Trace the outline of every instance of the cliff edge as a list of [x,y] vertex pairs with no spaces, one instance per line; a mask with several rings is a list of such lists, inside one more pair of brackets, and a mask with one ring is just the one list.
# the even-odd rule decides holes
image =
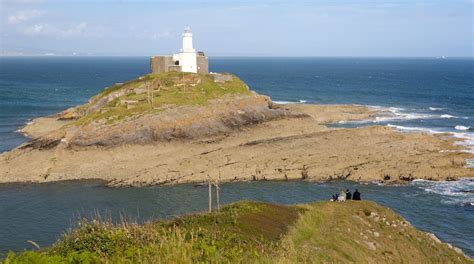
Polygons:
[[391,210],[369,201],[321,202],[292,206],[279,205],[247,201],[242,201],[227,206],[213,213],[189,215],[168,221],[149,222],[143,225],[131,223],[114,224],[107,221],[83,221],[78,227],[62,237],[52,247],[15,254],[11,252],[6,258],[6,263],[114,263],[118,262],[143,263],[194,263],[198,262],[213,263],[473,263],[472,259],[464,255],[460,249],[440,241],[435,235],[419,231],[402,217]]

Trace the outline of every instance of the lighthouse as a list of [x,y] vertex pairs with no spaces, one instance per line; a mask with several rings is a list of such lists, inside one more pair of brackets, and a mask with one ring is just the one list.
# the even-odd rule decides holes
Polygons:
[[179,53],[168,56],[155,56],[151,57],[150,64],[150,68],[152,73],[157,73],[175,71],[180,72],[199,73],[204,74],[208,73],[208,59],[202,51],[197,52],[193,47],[193,34],[189,26],[187,26],[182,34],[182,47]]
[[196,51],[193,47],[192,33],[189,26],[187,26],[182,34],[182,49],[180,50],[179,57],[179,64],[181,67],[181,71],[184,72],[188,72],[197,73],[197,56]]

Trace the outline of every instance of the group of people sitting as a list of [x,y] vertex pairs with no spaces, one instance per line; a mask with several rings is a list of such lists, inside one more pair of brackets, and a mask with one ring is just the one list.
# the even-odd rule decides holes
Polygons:
[[361,200],[361,196],[360,192],[356,188],[353,194],[348,190],[350,189],[346,189],[346,191],[341,190],[340,194],[336,194],[332,195],[332,197],[331,201],[337,201],[354,200]]

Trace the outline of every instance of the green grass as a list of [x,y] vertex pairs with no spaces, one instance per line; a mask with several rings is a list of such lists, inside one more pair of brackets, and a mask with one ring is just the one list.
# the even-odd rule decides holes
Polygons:
[[[472,263],[446,245],[436,243],[425,234],[413,228],[400,216],[391,210],[369,201],[347,201],[342,203],[334,202],[317,202],[306,206],[309,210],[302,216],[290,230],[282,242],[282,253],[274,259],[279,260],[283,259],[287,262],[326,263],[460,263]],[[373,244],[375,249],[368,245]]]
[[[389,222],[404,223],[404,219],[391,210],[368,201],[339,203],[321,202],[296,206],[287,206],[247,201],[242,201],[227,206],[217,212],[184,216],[170,221],[160,221],[142,225],[126,223],[115,225],[109,222],[97,221],[83,221],[78,228],[65,235],[50,248],[20,253],[8,253],[4,263],[178,263],[349,263],[353,262],[366,263],[473,263],[445,245],[436,243],[425,234],[409,226],[391,227],[373,217],[373,213]],[[376,249],[372,249],[366,245],[367,240],[376,244]]]
[[[81,111],[89,112],[76,121],[73,125],[84,125],[92,122],[101,120],[106,123],[113,123],[128,118],[134,118],[144,114],[155,113],[161,112],[168,107],[177,106],[204,106],[211,100],[220,98],[227,95],[248,95],[251,93],[246,84],[234,75],[232,81],[228,81],[223,83],[215,83],[211,75],[180,73],[170,72],[172,73],[150,74],[143,76],[138,79],[104,89],[101,93],[91,98],[89,103],[78,108]],[[146,85],[158,81],[162,84],[159,89],[154,90],[153,105],[149,104],[147,93],[136,93],[134,89],[142,88]],[[103,98],[112,94],[124,90],[125,94],[111,101],[94,111],[86,111],[91,107]],[[129,109],[124,105],[120,105],[120,100],[133,100],[138,101],[137,105]]]

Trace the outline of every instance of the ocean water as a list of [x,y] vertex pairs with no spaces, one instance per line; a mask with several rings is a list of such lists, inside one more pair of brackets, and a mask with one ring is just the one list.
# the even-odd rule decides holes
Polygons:
[[[452,136],[460,138],[469,151],[473,151],[474,139],[474,59],[429,59],[342,58],[216,58],[210,57],[210,71],[235,73],[257,92],[268,95],[275,101],[299,103],[345,104],[359,104],[388,110],[395,115],[391,118],[379,118],[373,122],[363,122],[336,124],[342,126],[381,125],[394,127],[403,131],[451,132]],[[8,184],[0,185],[0,252],[31,247],[24,241],[31,239],[43,246],[49,245],[63,232],[74,223],[78,215],[91,216],[95,211],[116,216],[120,213],[141,221],[148,219],[168,217],[205,208],[205,195],[202,190],[191,185],[138,188],[109,189],[96,182],[69,182],[40,185]],[[35,117],[53,114],[71,106],[83,103],[89,98],[107,86],[135,78],[148,72],[148,57],[0,57],[0,152],[9,150],[28,140],[15,131]],[[404,187],[385,187],[373,185],[356,185],[364,191],[365,198],[373,199],[398,211],[417,227],[434,233],[444,240],[454,244],[474,257],[474,183],[470,179],[453,182],[414,182]],[[339,188],[346,186],[356,187],[353,183],[340,183],[315,184],[303,182],[277,183],[267,182],[250,184],[240,183],[226,185],[223,197],[225,203],[243,198],[288,203],[295,203],[327,198]]]
[[[34,247],[26,241],[31,239],[43,247],[51,244],[67,229],[74,226],[80,217],[95,218],[99,216],[119,222],[123,219],[140,222],[155,219],[164,219],[187,213],[207,210],[207,187],[188,184],[172,186],[156,186],[136,188],[132,187],[118,189],[105,187],[99,181],[74,181],[42,184],[14,184],[0,185],[0,250],[0,255],[10,250],[20,251]],[[277,182],[270,181],[239,183],[228,183],[221,186],[221,201],[225,204],[242,199],[248,199],[287,204],[310,202],[316,200],[328,200],[332,194],[339,193],[341,189],[349,188],[353,191],[357,187],[362,194],[362,199],[373,200],[398,212],[416,227],[422,230],[432,232],[442,240],[462,248],[465,253],[474,257],[474,207],[467,204],[474,204],[473,196],[462,191],[474,189],[474,181],[465,180],[460,182],[417,182],[404,186],[382,186],[371,184],[360,184],[349,182],[312,183],[301,181]]]

